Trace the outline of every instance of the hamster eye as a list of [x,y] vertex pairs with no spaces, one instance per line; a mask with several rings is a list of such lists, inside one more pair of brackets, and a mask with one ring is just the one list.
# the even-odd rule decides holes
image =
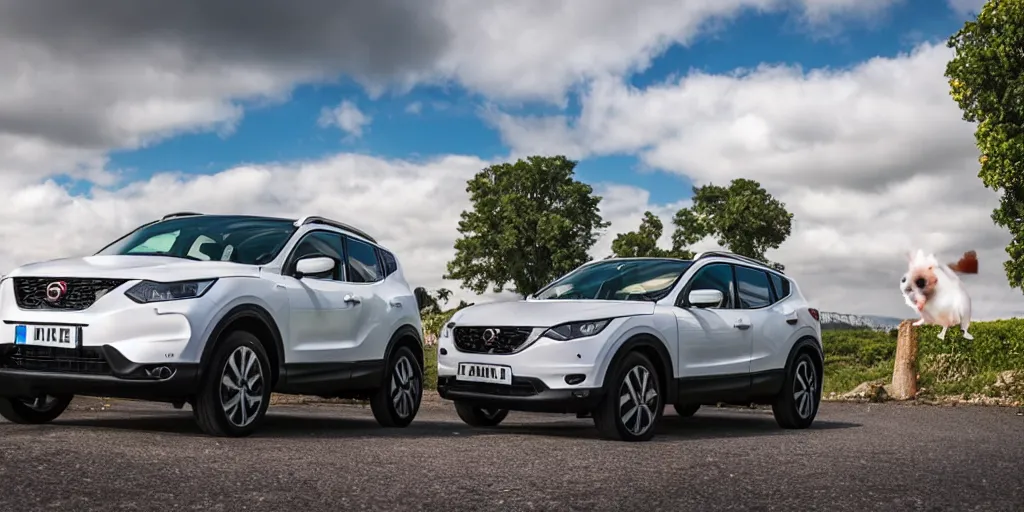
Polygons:
[[904,276],[902,277],[900,282],[902,283],[906,283],[907,279],[906,276]]

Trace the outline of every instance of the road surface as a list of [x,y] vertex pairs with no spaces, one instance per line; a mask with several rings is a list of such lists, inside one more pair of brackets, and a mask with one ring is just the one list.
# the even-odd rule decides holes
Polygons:
[[766,410],[702,409],[693,418],[681,419],[669,410],[658,435],[653,442],[633,444],[598,440],[590,420],[513,412],[499,430],[475,430],[462,425],[449,405],[430,396],[414,425],[404,430],[378,429],[367,408],[348,405],[298,405],[273,407],[264,429],[249,439],[221,439],[202,436],[192,422],[191,412],[159,404],[119,401],[102,411],[96,399],[79,399],[59,421],[46,426],[22,426],[0,421],[0,511],[23,512],[38,510],[89,511],[159,510],[339,512],[353,510],[715,510],[844,511],[892,510],[1024,511],[1024,418],[1017,409],[1004,408],[824,403],[814,427],[804,431],[782,431]]

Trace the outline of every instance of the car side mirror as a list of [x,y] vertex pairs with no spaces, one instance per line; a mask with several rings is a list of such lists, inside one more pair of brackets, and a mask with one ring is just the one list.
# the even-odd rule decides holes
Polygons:
[[720,290],[708,289],[691,290],[688,296],[688,303],[693,306],[702,307],[716,306],[722,302],[724,298],[723,294]]
[[319,256],[321,257],[310,257],[298,260],[295,267],[295,277],[300,280],[306,275],[316,275],[331,271],[335,268],[335,261],[328,257]]

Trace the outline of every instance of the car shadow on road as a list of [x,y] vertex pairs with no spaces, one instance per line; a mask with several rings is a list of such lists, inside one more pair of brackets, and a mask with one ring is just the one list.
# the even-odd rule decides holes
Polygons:
[[[396,437],[400,438],[499,435],[522,435],[600,440],[592,420],[567,416],[554,420],[518,416],[514,411],[502,425],[492,428],[472,428],[458,421],[445,421],[418,419],[406,428],[381,428],[372,417],[333,416],[330,412],[316,413],[295,410],[278,412],[271,410],[267,415],[264,423],[251,438],[327,438]],[[654,440],[708,439],[786,435],[795,431],[780,428],[770,414],[744,413],[726,413],[714,412],[698,412],[694,417],[682,418],[673,414],[664,415]],[[53,425],[107,429],[118,429],[189,436],[204,436],[195,423],[191,413],[187,412],[151,412],[121,416],[58,420]],[[812,431],[854,428],[862,425],[853,423],[818,420],[808,430]]]
[[[417,420],[406,428],[383,428],[372,418],[332,417],[325,415],[284,414],[271,411],[267,415],[264,422],[250,438],[283,438],[306,437],[352,438],[368,436],[381,437],[427,437],[450,436],[458,425],[450,422]],[[204,436],[190,413],[158,413],[152,414],[99,418],[60,420],[54,421],[52,425],[106,429],[116,429],[200,437]]]
[[[677,441],[683,439],[697,440],[788,435],[796,431],[780,428],[771,415],[703,413],[698,413],[691,417],[683,418],[673,414],[663,416],[657,430],[655,440],[668,440]],[[591,419],[570,423],[528,424],[510,424],[497,427],[491,431],[528,435],[598,439],[600,438]],[[806,431],[830,430],[856,428],[863,425],[854,423],[820,420],[816,420]]]

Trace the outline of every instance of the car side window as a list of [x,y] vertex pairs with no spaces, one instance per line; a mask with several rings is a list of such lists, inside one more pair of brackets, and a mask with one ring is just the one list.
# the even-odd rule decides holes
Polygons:
[[772,304],[772,298],[769,279],[767,273],[761,270],[751,268],[736,264],[735,269],[739,297],[740,309],[757,309],[766,307]]
[[303,278],[344,281],[345,277],[343,240],[340,234],[323,231],[315,231],[306,235],[299,243],[293,252],[292,265],[300,259],[311,257],[328,257],[335,261],[335,267],[333,271],[329,271],[322,274],[307,275]]
[[724,296],[723,300],[719,305],[707,307],[710,309],[735,309],[733,301],[733,293],[734,285],[731,265],[722,263],[712,263],[699,269],[691,280],[689,285],[688,292],[696,290],[702,290],[707,289],[720,291]]
[[348,281],[358,283],[370,283],[378,281],[382,279],[382,271],[375,248],[371,245],[350,237],[347,244],[348,250],[348,262],[351,269],[351,277]]
[[780,300],[786,298],[790,293],[789,281],[774,273],[769,273],[770,278],[775,292],[775,296],[776,300]]
[[381,249],[380,252],[384,265],[384,275],[385,277],[390,275],[397,271],[397,262],[393,254],[386,250]]

